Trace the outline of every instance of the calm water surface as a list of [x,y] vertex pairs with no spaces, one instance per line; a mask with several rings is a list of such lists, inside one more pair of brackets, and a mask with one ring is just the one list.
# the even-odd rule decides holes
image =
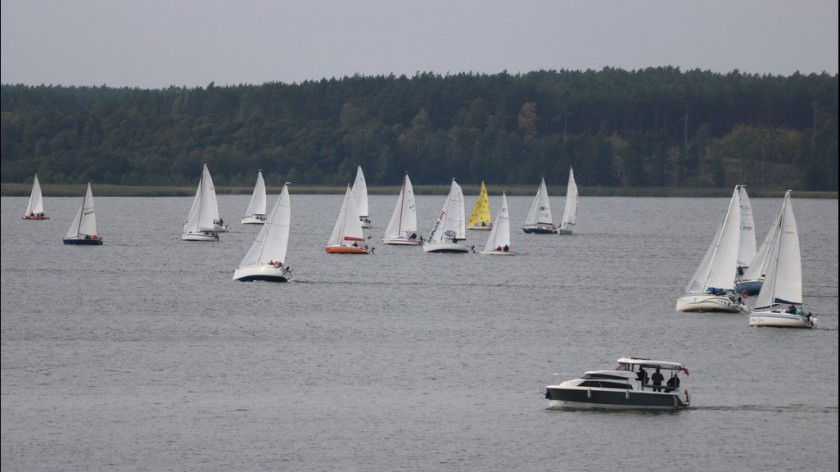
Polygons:
[[[387,246],[379,242],[397,196],[370,196],[374,256],[325,255],[322,249],[337,217],[342,196],[295,195],[292,187],[292,230],[288,259],[296,278],[289,284],[235,283],[230,277],[260,228],[238,224],[250,196],[219,196],[221,214],[233,227],[218,243],[182,242],[180,232],[191,198],[95,198],[104,247],[64,247],[61,240],[82,198],[47,198],[48,221],[22,221],[26,198],[2,197],[2,471],[106,470],[145,471],[348,471],[765,470],[835,471],[838,465],[838,201],[793,199],[802,242],[806,308],[819,314],[818,330],[749,328],[747,314],[676,314],[674,303],[701,260],[729,199],[581,198],[574,236],[526,235],[519,230],[532,198],[509,197],[515,258],[426,254],[419,248]],[[587,370],[613,367],[620,356],[641,356],[687,363],[692,374],[682,382],[691,392],[692,408],[675,413],[561,411],[548,409],[542,392],[552,373],[571,379]],[[783,200],[753,199],[759,244]],[[419,233],[427,234],[445,196],[419,196]],[[488,233],[469,231],[468,242],[481,250]],[[556,222],[562,217],[563,197],[552,198]],[[492,195],[490,208],[495,215],[501,197]]]

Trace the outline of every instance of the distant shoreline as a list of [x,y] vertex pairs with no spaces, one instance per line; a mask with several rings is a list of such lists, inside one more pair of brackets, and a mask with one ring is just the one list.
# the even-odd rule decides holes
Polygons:
[[[664,197],[687,198],[725,198],[731,196],[732,188],[693,187],[675,188],[651,187],[592,187],[580,186],[580,197]],[[195,195],[195,186],[127,186],[92,183],[95,197],[117,196],[122,197],[190,197]],[[86,184],[52,184],[40,182],[44,197],[70,197],[83,195]],[[503,190],[509,196],[532,196],[536,193],[537,185],[528,186],[518,185],[499,186],[488,183],[488,191],[491,196],[499,196]],[[293,184],[289,187],[291,192],[297,194],[343,194],[346,186],[298,185]],[[0,196],[29,196],[32,184],[2,183],[0,187]],[[750,198],[783,198],[786,189],[748,187]],[[794,198],[838,199],[838,191],[793,191]],[[422,185],[414,185],[415,195],[444,195],[448,193],[449,185],[426,186]],[[220,195],[251,195],[253,187],[236,186],[230,187],[216,185],[216,193]],[[368,194],[373,195],[399,195],[400,186],[368,186]],[[565,186],[548,186],[549,194],[556,197],[565,197]],[[478,195],[480,184],[461,185],[466,195]],[[279,194],[282,187],[274,186],[267,186],[267,194]]]

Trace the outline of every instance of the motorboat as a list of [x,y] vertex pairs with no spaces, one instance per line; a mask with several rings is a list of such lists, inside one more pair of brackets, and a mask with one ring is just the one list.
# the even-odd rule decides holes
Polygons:
[[674,410],[687,408],[690,404],[690,398],[687,388],[680,392],[680,378],[678,374],[683,371],[688,377],[688,370],[682,363],[633,357],[618,358],[618,366],[612,370],[603,370],[587,371],[579,378],[556,383],[552,382],[546,387],[545,398],[549,400],[549,408],[578,409],[639,409]]

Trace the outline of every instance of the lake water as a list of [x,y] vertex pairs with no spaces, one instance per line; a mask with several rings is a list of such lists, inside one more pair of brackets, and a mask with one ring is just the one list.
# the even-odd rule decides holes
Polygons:
[[[296,279],[287,284],[233,282],[230,277],[260,228],[238,224],[251,196],[219,196],[220,213],[233,227],[218,243],[180,241],[180,232],[191,198],[96,198],[98,224],[105,246],[65,247],[61,240],[82,198],[46,198],[47,221],[22,221],[26,198],[2,197],[2,471],[344,471],[771,470],[836,471],[838,460],[838,200],[793,200],[801,237],[806,308],[819,315],[818,330],[749,328],[747,314],[679,314],[674,304],[699,263],[728,204],[728,199],[633,198],[581,197],[574,236],[526,235],[519,230],[532,198],[509,197],[514,258],[424,253],[419,247],[384,246],[380,241],[397,196],[370,196],[374,256],[341,256],[322,253],[344,196],[296,195],[292,186],[292,225],[288,258]],[[542,394],[552,373],[571,379],[589,370],[613,367],[622,355],[684,362],[692,373],[681,384],[691,392],[692,408],[678,412],[585,412],[548,409]],[[759,245],[783,201],[779,199],[752,199]],[[419,232],[426,236],[445,196],[418,196]],[[482,248],[488,232],[469,231],[467,243]],[[562,217],[563,197],[551,198],[556,222]],[[494,217],[501,197],[490,196]]]

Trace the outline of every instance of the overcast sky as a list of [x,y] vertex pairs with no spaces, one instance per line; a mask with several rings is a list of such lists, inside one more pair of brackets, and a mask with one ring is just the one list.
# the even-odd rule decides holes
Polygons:
[[725,73],[736,69],[747,73],[789,75],[795,72],[838,74],[838,0],[322,0],[2,0],[2,69],[2,84],[100,85],[151,88],[240,84],[289,83],[355,75],[413,75],[418,72],[449,74],[465,72],[494,74],[505,70],[512,74],[544,69],[599,70],[606,66],[631,70],[663,65]]

